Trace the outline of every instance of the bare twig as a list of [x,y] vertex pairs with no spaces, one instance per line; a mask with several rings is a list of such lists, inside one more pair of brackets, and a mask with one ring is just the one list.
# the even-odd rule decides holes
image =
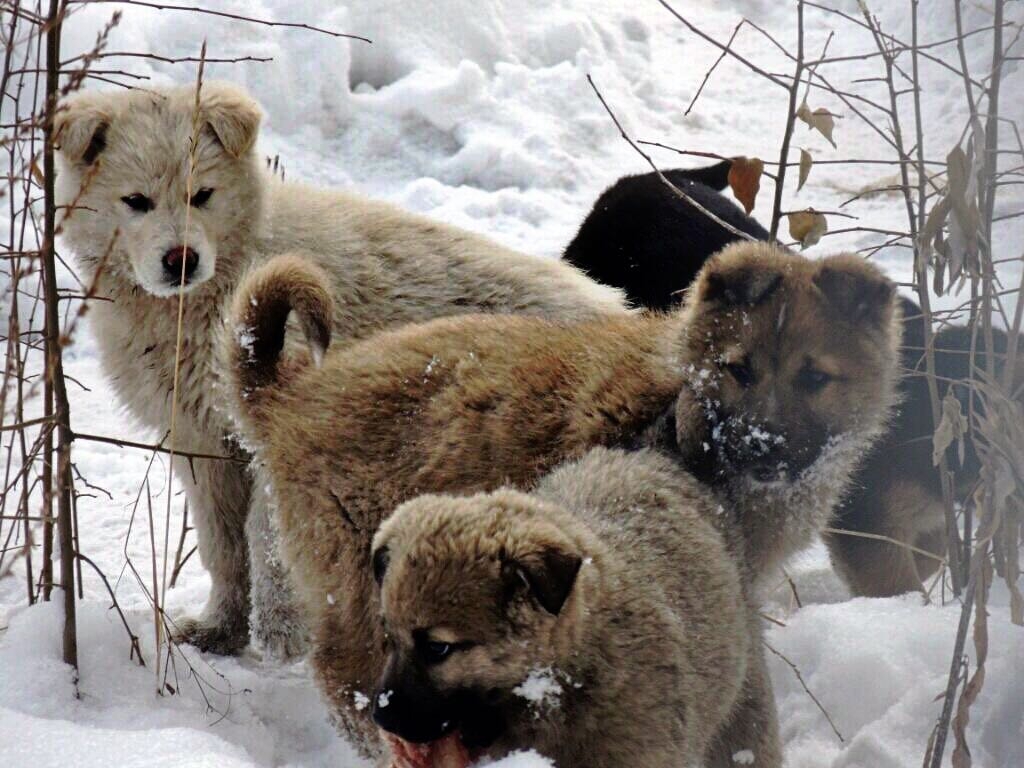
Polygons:
[[303,23],[274,21],[214,10],[200,6],[188,6],[165,3],[149,2],[142,0],[68,0],[72,3],[118,3],[153,8],[161,11],[166,10],[184,11],[211,15],[238,21],[242,21],[266,26],[298,29],[311,31],[337,38],[345,38],[357,40],[368,43],[373,43],[370,39],[357,35],[339,32]]
[[766,649],[779,658],[791,669],[804,690],[811,699],[828,722],[832,730],[840,742],[846,742],[828,712],[815,695],[807,685],[797,665],[787,657],[762,638],[762,643]]

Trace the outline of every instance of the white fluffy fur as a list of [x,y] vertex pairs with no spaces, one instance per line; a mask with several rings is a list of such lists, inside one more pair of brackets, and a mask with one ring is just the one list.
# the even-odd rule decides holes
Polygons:
[[[195,111],[194,87],[149,91],[83,93],[69,101],[58,117],[60,153],[59,194],[62,205],[78,202],[62,225],[88,281],[99,273],[99,295],[111,300],[94,302],[90,315],[105,369],[128,412],[162,435],[169,429],[175,345],[178,286],[167,279],[160,262],[166,250],[186,244],[199,252],[199,268],[186,288],[175,447],[183,451],[244,454],[230,439],[230,423],[221,406],[213,342],[223,322],[224,305],[247,269],[285,251],[299,251],[326,270],[334,282],[336,315],[333,339],[342,343],[390,326],[464,312],[515,312],[573,319],[626,311],[621,293],[593,282],[565,263],[524,256],[477,235],[351,194],[282,182],[266,174],[255,148],[260,109],[246,94],[226,84],[205,83],[200,92],[196,173],[190,190],[214,189],[206,206],[188,209],[188,154]],[[262,480],[239,462],[195,461],[193,473],[183,461],[177,468],[194,512],[200,555],[212,578],[211,596],[201,618],[181,623],[182,635],[203,647],[223,652],[235,652],[248,641],[250,562],[252,567],[253,620],[258,638],[274,652],[288,656],[302,649],[300,625],[274,552],[270,503]],[[140,193],[154,200],[153,211],[132,211],[121,198]]]

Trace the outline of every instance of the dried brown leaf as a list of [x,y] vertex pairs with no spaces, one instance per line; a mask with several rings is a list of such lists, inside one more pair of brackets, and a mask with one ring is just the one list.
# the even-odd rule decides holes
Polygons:
[[801,148],[800,157],[798,187],[797,189],[798,193],[805,183],[809,175],[813,163],[813,159],[810,153],[805,149]]
[[32,176],[39,186],[45,186],[45,177],[35,158],[33,158],[30,167]]
[[760,186],[760,180],[764,167],[764,162],[760,158],[734,157],[728,175],[728,182],[735,196],[743,205],[747,214],[752,212],[756,203],[756,199]]
[[963,439],[967,432],[968,422],[962,411],[960,401],[949,391],[942,402],[942,414],[940,422],[933,435],[933,464],[937,466],[948,448],[956,441],[958,445],[961,463],[963,459]]
[[978,209],[975,176],[972,161],[958,145],[947,156],[947,174],[948,180],[946,197],[952,209],[952,215],[948,217],[949,273],[951,282],[963,274],[965,266],[973,272],[977,272],[979,245],[980,215]]
[[806,102],[803,102],[795,115],[812,129],[816,130],[824,136],[834,148],[837,146],[833,138],[833,132],[835,124],[834,117],[828,109],[824,108],[819,108],[812,111]]
[[789,228],[790,235],[801,244],[801,248],[806,248],[815,245],[827,231],[827,221],[824,215],[811,209],[788,214]]

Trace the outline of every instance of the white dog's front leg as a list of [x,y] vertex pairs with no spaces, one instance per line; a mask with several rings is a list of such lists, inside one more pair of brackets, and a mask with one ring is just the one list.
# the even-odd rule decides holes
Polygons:
[[256,643],[275,658],[288,659],[303,655],[307,651],[308,640],[307,627],[295,598],[289,579],[287,568],[280,555],[276,510],[266,474],[258,468],[253,468],[254,480],[246,526],[251,572],[251,608],[250,621]]
[[249,590],[248,555],[245,540],[245,517],[250,495],[250,479],[244,464],[230,461],[195,459],[189,463],[181,462],[182,466],[177,472],[179,479],[187,488],[200,558],[211,577],[211,592],[205,607],[199,618],[183,618],[176,622],[176,641],[190,643],[203,650],[225,655],[237,654],[247,645],[249,637]]

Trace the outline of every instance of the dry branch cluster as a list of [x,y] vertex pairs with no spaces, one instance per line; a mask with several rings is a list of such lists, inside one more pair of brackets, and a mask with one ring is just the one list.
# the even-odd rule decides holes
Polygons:
[[[950,546],[932,594],[962,601],[962,617],[941,712],[924,763],[937,768],[943,757],[947,732],[953,730],[955,768],[971,765],[966,733],[970,707],[983,683],[987,649],[986,602],[994,578],[1003,578],[1010,595],[1012,620],[1024,624],[1024,600],[1018,587],[1024,511],[1024,419],[1013,383],[1024,304],[1019,300],[1024,284],[1005,285],[1000,277],[1024,265],[1019,237],[1007,252],[994,231],[1001,222],[1022,220],[1024,208],[1007,211],[996,202],[1024,180],[1024,144],[1013,112],[1005,112],[1006,96],[1024,85],[1006,81],[1007,62],[1020,60],[1021,23],[1007,20],[1007,0],[992,0],[990,21],[984,27],[967,29],[961,0],[951,0],[958,32],[947,40],[919,40],[920,2],[906,0],[912,24],[909,40],[887,31],[865,2],[857,14],[805,0],[794,3],[795,51],[746,18],[723,42],[664,0],[659,0],[673,21],[720,51],[685,112],[696,109],[717,68],[727,57],[747,69],[753,82],[777,89],[786,117],[777,157],[738,160],[728,181],[749,213],[764,181],[772,186],[770,232],[778,238],[784,219],[794,243],[806,248],[831,235],[852,232],[870,236],[865,256],[901,248],[914,275],[913,285],[929,328],[921,354],[928,375],[935,426],[935,459],[942,477]],[[154,53],[108,50],[107,39],[120,18],[116,10],[88,53],[62,60],[59,34],[85,2],[0,0],[5,59],[0,88],[5,183],[0,191],[6,225],[0,258],[6,351],[0,398],[3,486],[0,495],[0,579],[23,578],[27,603],[53,599],[56,588],[65,607],[64,660],[76,667],[75,598],[81,596],[82,563],[97,573],[119,613],[115,587],[78,545],[77,500],[105,491],[89,484],[74,465],[74,442],[88,440],[115,444],[184,462],[190,458],[167,448],[173,441],[152,445],[73,431],[75,382],[63,372],[63,351],[75,341],[89,300],[102,301],[93,286],[83,284],[55,246],[64,215],[54,204],[53,117],[63,97],[95,80],[126,88],[139,83],[129,64],[141,58],[198,67],[201,84],[203,61],[262,61],[255,57],[207,58],[205,48],[197,57],[171,58]],[[862,226],[847,210],[784,210],[786,189],[803,187],[820,165],[878,164],[896,180],[854,195],[843,208],[869,195],[887,192],[906,209],[905,226],[895,231]],[[149,526],[152,562],[137,568],[126,551],[126,565],[153,605],[158,691],[176,691],[177,661],[168,637],[170,619],[163,613],[163,596],[190,554],[184,523],[172,554],[170,487],[163,521],[154,511],[148,480],[142,479],[134,508]],[[972,387],[966,410],[955,397],[940,398],[931,333],[954,314],[932,310],[933,296],[951,293],[965,296],[958,310],[972,329]],[[942,147],[929,133],[922,111],[922,61],[954,72],[964,85],[961,141]],[[829,56],[832,34],[818,52],[806,51],[805,17],[810,9],[834,23],[838,35],[854,29],[868,34],[874,46],[855,56]],[[878,158],[841,158],[842,122],[859,121],[878,139]],[[789,63],[789,73],[772,72],[740,51],[743,31],[766,39]],[[980,481],[965,492],[946,448],[972,442],[981,463]],[[596,93],[625,138],[656,169],[644,145],[701,157],[717,157],[716,151],[684,149],[628,137],[600,92]],[[816,158],[798,144],[800,131],[816,131],[836,150],[836,158]],[[875,69],[875,76],[848,86],[835,85],[835,73],[852,60]],[[987,41],[991,58],[984,72],[969,71],[966,49],[978,36]],[[997,374],[994,329],[1010,330],[1002,376]],[[144,664],[139,639],[122,613],[132,656]],[[196,7],[133,3],[187,13],[217,13]],[[975,650],[970,664],[965,661],[966,636],[973,625]],[[296,22],[284,25],[331,35],[339,34]],[[269,23],[258,19],[220,14],[237,23]],[[853,226],[832,228],[835,218],[854,218]],[[107,61],[128,62],[123,69],[97,67]]]

